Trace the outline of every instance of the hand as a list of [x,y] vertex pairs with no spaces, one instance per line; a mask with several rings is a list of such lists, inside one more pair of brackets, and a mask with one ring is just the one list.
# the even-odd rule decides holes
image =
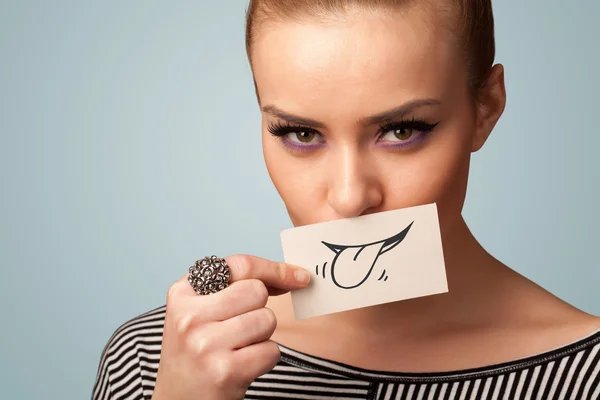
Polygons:
[[307,286],[310,274],[302,268],[247,255],[225,257],[231,272],[230,286],[215,294],[201,296],[196,294],[187,280],[187,274],[172,285],[168,290],[161,354],[153,400],[197,400],[201,399],[222,400],[242,399],[249,385],[258,377],[272,370],[279,360],[280,354],[277,344],[270,340],[277,324],[274,313],[265,307],[269,295],[277,295]]

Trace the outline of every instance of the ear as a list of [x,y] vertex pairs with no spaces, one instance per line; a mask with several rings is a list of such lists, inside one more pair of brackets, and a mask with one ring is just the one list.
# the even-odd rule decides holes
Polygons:
[[477,115],[477,125],[475,134],[472,145],[472,152],[476,152],[484,145],[500,117],[504,111],[506,103],[506,94],[504,78],[504,67],[500,64],[496,64],[492,69],[486,85],[481,89],[477,99],[476,109]]

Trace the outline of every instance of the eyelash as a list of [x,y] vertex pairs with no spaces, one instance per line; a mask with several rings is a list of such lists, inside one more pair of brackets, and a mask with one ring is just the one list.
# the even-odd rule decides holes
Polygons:
[[296,144],[289,140],[286,136],[290,133],[308,132],[320,135],[320,133],[314,129],[299,125],[293,125],[288,122],[279,122],[271,123],[268,127],[268,131],[274,136],[278,139],[282,141],[285,146],[289,149],[294,152],[302,152],[311,150],[317,147],[313,144],[303,145]]
[[[439,122],[433,123],[429,123],[423,120],[415,120],[414,117],[410,120],[402,120],[397,122],[393,122],[380,126],[379,131],[379,139],[389,132],[396,130],[406,130],[411,129],[416,132],[416,138],[403,141],[399,140],[400,143],[386,145],[387,148],[400,149],[414,146],[432,132]],[[286,137],[291,133],[307,132],[322,136],[319,132],[312,128],[299,125],[293,125],[288,122],[283,122],[279,121],[270,124],[267,129],[272,135],[281,140],[286,147],[294,152],[303,152],[312,150],[319,145],[312,144],[304,145],[296,144]]]

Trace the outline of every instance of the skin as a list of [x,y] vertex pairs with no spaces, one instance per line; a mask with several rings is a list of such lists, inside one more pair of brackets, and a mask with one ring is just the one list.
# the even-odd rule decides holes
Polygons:
[[[461,214],[465,198],[471,154],[482,148],[504,110],[506,99],[503,66],[496,65],[476,101],[468,85],[466,66],[445,26],[449,23],[448,16],[416,5],[389,12],[350,12],[326,22],[280,20],[260,27],[251,54],[263,120],[262,139],[267,170],[295,226],[357,216],[435,202],[438,208],[450,293],[359,309],[295,322],[289,294],[270,298],[267,306],[274,311],[278,324],[271,339],[300,351],[363,368],[407,372],[435,372],[477,367],[526,357],[575,341],[600,328],[600,319],[571,306],[498,261],[483,248],[470,232]],[[420,99],[433,99],[439,104],[418,106],[406,114],[404,118],[439,123],[427,137],[409,149],[395,150],[389,147],[401,141],[391,133],[381,138],[380,125],[365,123],[368,118]],[[318,132],[308,144],[317,146],[303,153],[292,152],[268,131],[269,125],[281,121],[275,111],[313,120],[320,126],[306,125]],[[299,142],[298,136],[292,133],[287,138]]]

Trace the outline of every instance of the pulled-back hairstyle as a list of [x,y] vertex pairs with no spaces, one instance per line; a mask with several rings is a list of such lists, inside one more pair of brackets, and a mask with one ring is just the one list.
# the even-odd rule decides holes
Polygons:
[[308,18],[320,19],[343,14],[353,7],[378,10],[390,10],[419,1],[423,3],[440,3],[451,10],[455,18],[451,27],[452,33],[455,34],[462,49],[469,75],[469,85],[475,96],[486,83],[494,61],[495,52],[494,24],[491,0],[331,0],[250,0],[246,16],[246,49],[250,63],[252,65],[251,49],[259,27],[266,22],[277,20]]

